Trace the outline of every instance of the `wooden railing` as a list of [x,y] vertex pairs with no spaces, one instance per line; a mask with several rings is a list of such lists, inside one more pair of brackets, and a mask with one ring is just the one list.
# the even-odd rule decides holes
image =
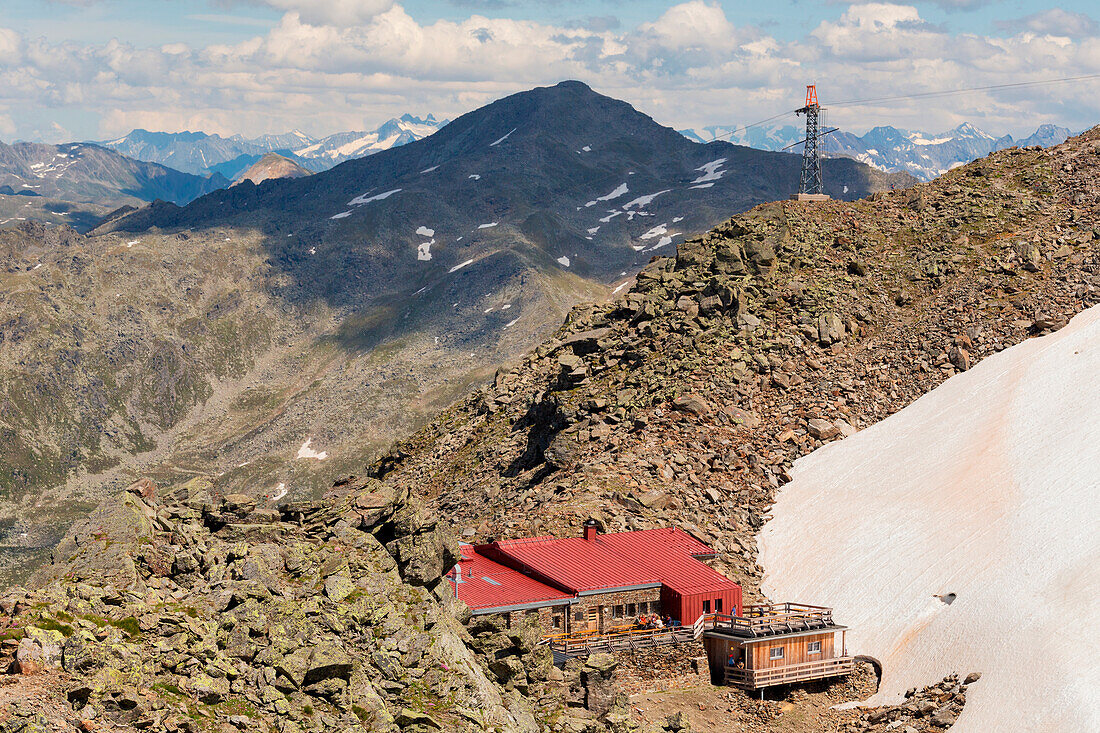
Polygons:
[[831,608],[792,603],[745,605],[741,616],[733,616],[722,614],[714,614],[713,629],[728,630],[739,636],[753,637],[830,627],[834,625]]
[[727,666],[725,672],[727,683],[752,689],[756,689],[769,686],[850,674],[854,668],[854,659],[848,656],[757,670]]
[[707,627],[707,618],[704,614],[691,626],[679,626],[656,629],[638,629],[628,625],[613,627],[607,632],[602,634],[597,631],[584,631],[567,634],[550,635],[542,638],[541,643],[549,645],[554,651],[570,656],[585,656],[592,653],[606,651],[634,650],[684,642],[698,639],[703,629]]

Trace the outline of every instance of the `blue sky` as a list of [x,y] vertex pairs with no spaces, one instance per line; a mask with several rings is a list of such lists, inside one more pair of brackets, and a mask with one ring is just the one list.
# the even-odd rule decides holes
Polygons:
[[[486,3],[455,0],[0,0],[0,139],[106,139],[139,127],[252,135],[298,128],[315,135],[370,127],[406,111],[452,117],[505,94],[574,77],[609,95],[623,98],[664,124],[680,127],[752,122],[796,106],[805,82],[818,82],[823,102],[1100,73],[1100,11],[1084,0],[1068,0],[1054,6],[1034,0],[940,0],[936,2],[859,3],[813,0],[655,2],[651,0],[498,0]],[[1026,134],[1043,121],[1080,129],[1100,121],[1100,82],[1092,82],[837,109],[831,121],[858,132],[880,123],[937,131],[968,120],[995,133]]]

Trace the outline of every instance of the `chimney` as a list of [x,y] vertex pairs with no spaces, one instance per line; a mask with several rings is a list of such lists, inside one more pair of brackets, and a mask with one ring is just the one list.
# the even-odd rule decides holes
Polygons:
[[584,524],[584,540],[591,541],[595,540],[598,533],[598,523],[593,519],[588,519]]

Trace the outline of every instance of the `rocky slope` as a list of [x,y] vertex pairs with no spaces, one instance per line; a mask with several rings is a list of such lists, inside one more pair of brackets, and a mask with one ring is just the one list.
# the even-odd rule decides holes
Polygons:
[[535,706],[523,695],[544,684],[552,662],[545,646],[535,654],[532,641],[519,630],[493,638],[499,659],[524,653],[532,682],[505,690],[491,681],[447,596],[441,575],[457,556],[457,543],[414,505],[371,480],[337,485],[322,502],[285,504],[276,509],[243,495],[218,496],[209,480],[199,478],[158,500],[154,484],[142,480],[76,525],[55,552],[55,562],[32,579],[30,591],[17,591],[0,600],[4,613],[1,650],[16,677],[1,678],[8,685],[30,687],[40,675],[58,675],[18,705],[0,708],[0,728],[6,732],[50,730],[269,731],[538,730]]
[[469,539],[576,533],[583,518],[594,515],[611,531],[676,523],[715,546],[730,575],[745,584],[748,598],[758,597],[755,534],[794,459],[896,411],[955,372],[1012,343],[1060,327],[1071,315],[1100,300],[1100,196],[1093,177],[1100,166],[1100,135],[1094,130],[1051,151],[1008,149],[908,191],[880,194],[855,204],[786,202],[761,206],[679,246],[676,258],[655,257],[630,289],[611,304],[576,308],[560,332],[487,389],[459,404],[373,465],[373,475],[421,493]]
[[[629,282],[626,274],[685,234],[707,230],[730,210],[780,195],[796,185],[797,160],[742,148],[694,145],[623,103],[600,96],[577,83],[512,96],[450,124],[429,138],[301,179],[246,182],[181,208],[161,203],[128,214],[120,212],[86,239],[29,225],[0,235],[4,256],[0,272],[0,502],[0,557],[26,567],[24,552],[55,542],[69,520],[142,475],[169,485],[195,473],[220,473],[226,490],[273,496],[309,496],[376,456],[380,450],[542,340],[575,302],[596,299]],[[891,179],[849,160],[830,168],[837,185],[848,175],[851,195],[888,185]]]
[[[21,675],[6,680],[16,688],[59,666],[55,686],[41,685],[12,726],[52,715],[106,729],[226,730],[250,726],[262,730],[635,730],[635,721],[615,686],[616,661],[598,655],[583,666],[555,672],[524,630],[508,632],[485,622],[460,628],[461,606],[447,608],[447,583],[439,576],[454,557],[453,527],[465,538],[575,532],[580,519],[596,515],[610,530],[675,523],[715,544],[727,569],[755,596],[759,577],[753,537],[792,458],[886,415],[993,350],[1059,327],[1068,316],[1100,300],[1100,192],[1094,183],[1100,163],[1100,130],[1052,150],[1006,150],[927,185],[858,202],[765,204],[679,246],[676,258],[655,258],[625,295],[609,304],[576,308],[555,338],[374,463],[367,478],[341,480],[321,500],[276,504],[224,491],[223,477],[192,479],[158,497],[152,483],[140,482],[74,527],[27,590],[4,598],[6,648]],[[827,730],[947,727],[964,702],[974,675],[937,682],[894,710],[837,713]],[[786,705],[736,703],[760,716],[752,730],[792,730],[782,718],[801,704],[798,696]],[[674,714],[662,729],[683,731],[684,717]]]

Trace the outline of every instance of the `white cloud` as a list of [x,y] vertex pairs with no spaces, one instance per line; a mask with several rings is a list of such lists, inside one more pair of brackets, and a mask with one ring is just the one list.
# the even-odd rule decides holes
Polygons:
[[[779,40],[756,28],[735,26],[716,2],[689,0],[634,28],[564,26],[480,15],[421,24],[400,6],[379,0],[336,2],[270,0],[269,5],[289,8],[276,25],[239,44],[192,47],[178,43],[150,49],[115,40],[104,44],[53,43],[0,28],[0,110],[13,116],[17,134],[28,136],[48,127],[54,109],[74,113],[63,121],[98,116],[100,130],[77,130],[82,137],[113,137],[135,128],[255,134],[300,128],[315,134],[367,127],[406,110],[453,117],[506,94],[572,77],[585,81],[602,93],[625,99],[663,123],[680,127],[753,121],[799,106],[802,84],[817,81],[823,102],[1100,73],[1100,37],[1085,24],[1075,37],[1057,31],[1059,17],[1048,13],[987,35],[953,33],[925,21],[913,5],[878,2],[837,8],[836,15],[797,40]],[[969,119],[999,134],[1050,121],[1081,128],[1100,118],[1100,84],[1037,88],[998,95],[971,95],[830,110],[830,121],[857,130],[879,123],[940,130]]]
[[257,0],[262,4],[278,10],[296,12],[306,23],[317,24],[351,25],[365,22],[394,6],[394,0]]
[[1081,38],[1096,35],[1098,28],[1097,22],[1086,14],[1067,11],[1060,8],[1053,8],[1045,11],[1036,13],[1017,19],[997,22],[997,26],[1002,29],[1014,32],[1030,31],[1039,34],[1061,36],[1072,38]]

